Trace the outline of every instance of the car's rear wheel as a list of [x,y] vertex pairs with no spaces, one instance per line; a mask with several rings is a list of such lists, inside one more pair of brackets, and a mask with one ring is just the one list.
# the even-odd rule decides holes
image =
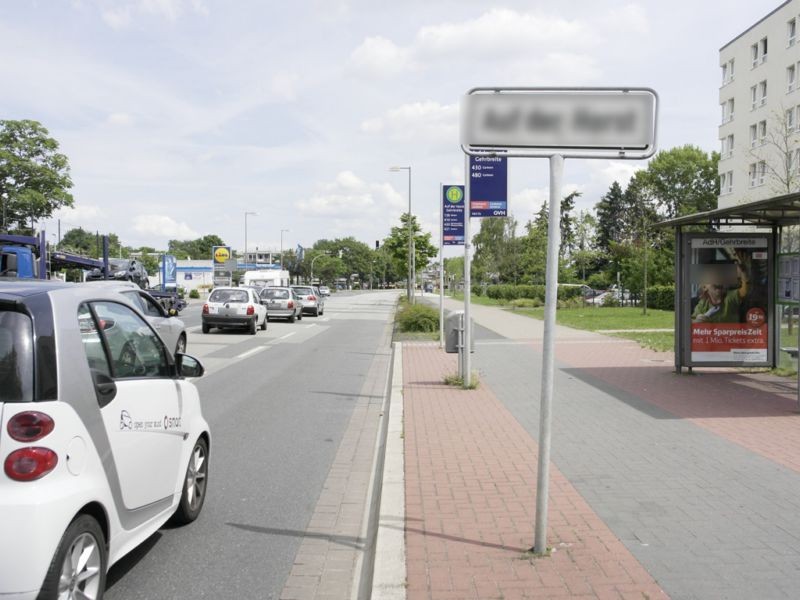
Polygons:
[[319,315],[319,308],[315,308],[313,313],[315,317],[318,317]]
[[257,317],[255,317],[250,321],[249,328],[249,332],[251,335],[255,335],[257,331]]
[[296,316],[294,312],[293,312],[291,316],[289,317],[289,321],[290,323],[294,323],[296,320]]
[[175,353],[185,353],[186,349],[186,336],[182,334],[181,334],[177,342],[176,346]]
[[108,558],[105,537],[99,523],[90,515],[79,515],[72,522],[63,535],[49,568],[38,597],[45,600],[66,598],[71,599],[93,599],[102,598],[104,592]]
[[267,316],[265,316],[261,325],[261,329],[262,331],[266,331],[267,329],[267,323],[268,319]]
[[210,326],[204,323],[202,325],[202,333],[204,334],[208,334],[210,331]]
[[192,522],[199,516],[205,500],[208,471],[208,445],[204,438],[199,438],[196,442],[189,459],[180,502],[172,520],[178,524],[186,524]]
[[302,310],[302,309],[298,312],[297,317],[297,321],[302,320],[303,315]]

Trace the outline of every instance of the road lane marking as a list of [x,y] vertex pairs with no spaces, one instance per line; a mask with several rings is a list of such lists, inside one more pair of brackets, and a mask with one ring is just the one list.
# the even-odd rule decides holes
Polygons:
[[295,335],[296,332],[290,332],[276,339],[279,340],[285,339],[294,335]]
[[235,357],[237,359],[242,359],[248,357],[264,350],[265,350],[271,346],[265,345],[264,346],[260,346],[247,351],[240,354]]

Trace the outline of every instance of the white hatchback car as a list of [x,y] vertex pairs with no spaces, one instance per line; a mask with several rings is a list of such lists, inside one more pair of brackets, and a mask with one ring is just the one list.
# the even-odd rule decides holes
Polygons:
[[0,484],[0,599],[101,598],[108,568],[159,529],[169,519],[185,524],[197,518],[205,501],[210,441],[209,427],[202,414],[197,388],[184,378],[202,376],[204,367],[194,358],[170,350],[138,311],[110,289],[52,282],[22,280],[0,283],[0,454],[4,470]]
[[256,335],[257,328],[266,331],[268,322],[268,310],[253,287],[218,287],[213,289],[202,309],[202,333],[207,334],[212,327],[223,328],[246,328],[250,334]]

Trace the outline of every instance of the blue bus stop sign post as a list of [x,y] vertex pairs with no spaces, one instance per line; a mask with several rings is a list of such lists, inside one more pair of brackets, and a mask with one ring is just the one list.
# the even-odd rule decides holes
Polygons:
[[508,213],[507,206],[508,187],[507,166],[507,158],[495,156],[470,156],[469,174],[470,178],[470,217],[506,217]]

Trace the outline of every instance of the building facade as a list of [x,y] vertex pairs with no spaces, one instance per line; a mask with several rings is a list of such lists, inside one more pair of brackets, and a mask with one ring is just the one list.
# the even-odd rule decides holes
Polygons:
[[788,0],[720,49],[721,86],[719,92],[721,122],[719,127],[720,157],[719,167],[720,193],[718,207],[722,208],[765,199],[800,190],[800,0]]

